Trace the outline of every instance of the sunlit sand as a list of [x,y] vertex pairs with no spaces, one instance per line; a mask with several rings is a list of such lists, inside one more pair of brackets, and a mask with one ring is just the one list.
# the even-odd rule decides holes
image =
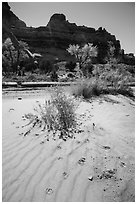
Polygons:
[[4,202],[20,202],[22,201],[33,202],[44,201],[42,202],[53,201],[51,202],[72,201],[83,202],[87,201],[91,202],[96,201],[100,202],[115,201],[135,201],[135,124],[135,105],[133,101],[123,96],[104,96],[94,99],[91,103],[81,101],[77,110],[77,114],[81,122],[81,132],[75,133],[74,138],[66,141],[59,139],[53,140],[49,135],[49,140],[45,137],[47,133],[35,128],[32,132],[25,137],[23,135],[28,127],[23,127],[26,123],[22,116],[26,113],[33,113],[34,109],[38,102],[42,103],[50,97],[49,92],[32,91],[30,92],[19,92],[15,94],[15,92],[7,93],[3,95],[2,114],[3,119],[2,142],[2,172],[2,194]]

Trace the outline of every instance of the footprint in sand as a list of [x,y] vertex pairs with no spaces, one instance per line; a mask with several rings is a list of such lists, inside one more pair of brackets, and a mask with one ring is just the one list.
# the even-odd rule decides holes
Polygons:
[[84,142],[85,143],[89,143],[91,141],[89,139],[85,139]]
[[62,160],[64,158],[62,157],[58,157],[58,160]]
[[108,146],[102,146],[102,148],[106,150],[110,149],[110,147]]
[[64,179],[67,179],[69,175],[68,174],[67,172],[63,172],[63,175]]
[[58,144],[57,149],[61,149],[61,146],[59,145]]
[[120,165],[122,167],[126,167],[126,166],[125,162],[122,162],[121,160]]
[[88,180],[93,181],[93,176],[92,175],[88,177]]
[[39,133],[35,133],[35,136],[39,136]]
[[10,108],[9,111],[9,112],[14,111],[16,110],[14,108]]
[[41,141],[40,144],[44,144],[44,141]]
[[80,160],[79,158],[78,164],[83,166],[86,160],[85,156],[84,158],[83,156]]
[[53,189],[51,188],[46,188],[46,194],[51,195],[53,193]]

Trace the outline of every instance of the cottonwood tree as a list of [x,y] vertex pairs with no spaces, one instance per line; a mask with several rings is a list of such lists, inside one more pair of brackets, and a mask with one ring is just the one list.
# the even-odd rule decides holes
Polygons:
[[82,75],[86,75],[83,73],[85,72],[85,68],[88,63],[92,63],[92,59],[97,56],[97,47],[93,46],[93,44],[89,43],[87,44],[86,44],[83,46],[82,47],[77,44],[78,45],[69,45],[69,48],[67,50],[70,54],[75,56],[77,63],[78,61],[79,69],[82,73]]
[[18,70],[15,69],[17,64],[18,64],[22,61],[26,60],[28,57],[28,56],[24,50],[24,49],[28,49],[28,46],[26,42],[20,41],[19,42],[19,50],[16,49],[10,38],[7,38],[3,44],[2,47],[3,63],[3,64],[5,63],[9,65],[9,70],[14,72]]

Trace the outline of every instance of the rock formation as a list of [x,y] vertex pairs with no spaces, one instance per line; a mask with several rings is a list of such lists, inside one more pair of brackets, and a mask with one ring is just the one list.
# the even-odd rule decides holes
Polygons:
[[26,24],[17,17],[10,9],[9,4],[4,2],[2,5],[2,22],[7,24],[11,27],[12,31],[19,41],[20,40],[27,42],[29,46],[31,51],[40,53],[47,56],[47,58],[53,58],[57,57],[61,60],[65,60],[70,57],[66,50],[69,46],[69,44],[78,44],[82,45],[88,42],[98,46],[99,50],[98,57],[98,62],[103,62],[103,58],[106,56],[107,52],[108,45],[108,41],[112,41],[116,49],[115,55],[119,55],[119,52],[121,48],[119,39],[118,41],[115,36],[109,33],[104,29],[100,28],[96,30],[93,28],[82,26],[78,26],[74,23],[71,23],[66,20],[66,16],[63,14],[55,14],[51,16],[50,20],[46,26],[36,27],[38,28],[30,27],[26,27]]
[[10,9],[10,7],[7,2],[3,2],[2,5],[2,23],[4,23],[8,25],[10,28],[11,26],[14,27],[18,28],[22,27],[26,27],[26,24],[17,17]]

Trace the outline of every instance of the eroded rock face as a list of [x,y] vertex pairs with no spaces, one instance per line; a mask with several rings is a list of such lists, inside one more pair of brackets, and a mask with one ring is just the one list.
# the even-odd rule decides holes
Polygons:
[[52,21],[56,21],[57,20],[61,22],[66,21],[66,16],[64,14],[60,14],[56,13],[57,14],[53,14],[50,20],[50,23]]
[[26,24],[22,21],[12,12],[10,7],[7,2],[3,2],[2,5],[2,23],[6,23],[9,27],[15,27],[13,26],[17,27],[15,28],[26,27]]
[[36,28],[30,27],[26,27],[26,24],[22,21],[11,11],[9,6],[8,3],[3,2],[2,7],[2,14],[3,12],[2,19],[3,23],[7,23],[8,21],[8,24],[11,28],[13,33],[14,33],[18,40],[22,40],[27,42],[29,46],[32,51],[39,52],[44,55],[48,55],[55,56],[62,60],[66,58],[68,58],[69,55],[66,50],[69,46],[71,44],[78,44],[83,45],[86,43],[93,43],[93,44],[98,46],[99,48],[98,60],[101,62],[102,58],[103,59],[107,52],[107,41],[112,41],[116,48],[118,54],[119,52],[120,46],[120,42],[116,39],[114,35],[112,35],[105,30],[100,27],[98,30],[91,28],[83,26],[78,26],[74,23],[71,23],[66,20],[66,16],[63,14],[55,14],[51,16],[50,20],[47,25],[48,26],[44,26]]

